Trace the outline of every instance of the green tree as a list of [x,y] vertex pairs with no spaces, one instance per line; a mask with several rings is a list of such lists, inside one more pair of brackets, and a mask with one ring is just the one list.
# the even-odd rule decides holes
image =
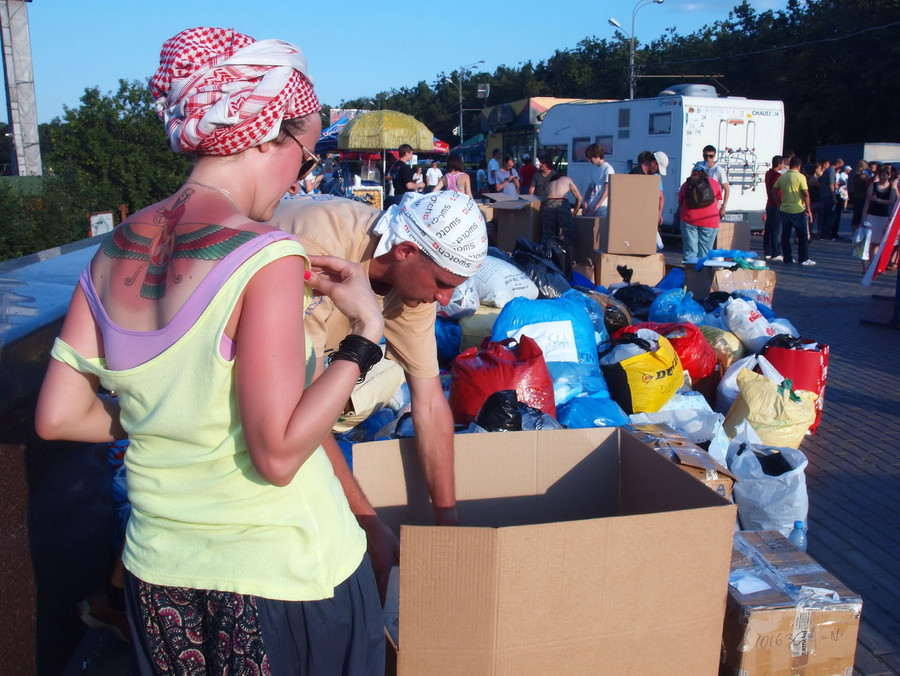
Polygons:
[[191,162],[188,157],[174,153],[169,149],[165,132],[146,85],[135,81],[120,80],[118,91],[114,94],[101,94],[98,88],[86,89],[79,108],[66,109],[62,119],[58,118],[49,124],[48,134],[51,147],[44,164],[52,174],[65,177],[81,200],[84,211],[114,210],[123,203],[131,213],[174,192],[189,174]]

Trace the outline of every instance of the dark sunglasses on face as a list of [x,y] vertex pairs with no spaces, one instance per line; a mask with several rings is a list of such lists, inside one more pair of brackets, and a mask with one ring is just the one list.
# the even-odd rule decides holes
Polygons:
[[715,155],[713,154],[705,154],[702,156],[706,159],[710,159],[715,157]]
[[312,153],[285,127],[284,132],[301,148],[304,158],[299,170],[296,181],[301,181],[312,172],[319,163],[319,159]]

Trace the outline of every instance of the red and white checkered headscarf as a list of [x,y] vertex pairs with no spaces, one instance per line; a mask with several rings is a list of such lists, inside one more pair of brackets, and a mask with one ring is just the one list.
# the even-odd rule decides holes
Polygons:
[[160,117],[164,120],[171,147],[175,152],[214,155],[231,155],[276,138],[282,121],[311,114],[321,109],[314,91],[312,78],[307,74],[307,60],[300,49],[286,42],[271,39],[259,41],[230,29],[200,27],[182,31],[164,43],[161,51],[159,68],[150,81],[150,88]]

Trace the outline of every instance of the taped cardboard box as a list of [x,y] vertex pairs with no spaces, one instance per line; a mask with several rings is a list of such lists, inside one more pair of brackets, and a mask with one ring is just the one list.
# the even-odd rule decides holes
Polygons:
[[613,174],[609,178],[608,219],[608,231],[606,235],[606,241],[596,248],[614,254],[645,255],[655,254],[656,248],[659,211],[660,176]]
[[687,473],[726,499],[731,501],[734,484],[738,480],[730,471],[715,460],[707,451],[690,441],[670,426],[666,424],[632,424],[641,441],[668,458]]
[[398,674],[405,675],[658,673],[663,664],[668,672],[689,675],[714,673],[718,665],[735,507],[704,487],[623,428],[456,435],[455,441],[455,475],[460,527],[433,527],[428,493],[412,439],[359,444],[353,450],[354,474],[382,519],[401,533]]
[[646,256],[634,256],[618,254],[612,254],[596,251],[592,255],[595,284],[601,285],[608,288],[612,284],[620,283],[624,280],[616,268],[623,265],[633,271],[631,282],[655,286],[665,275],[665,260],[663,254],[654,254]]
[[541,238],[540,217],[540,198],[532,195],[520,195],[518,199],[513,199],[502,193],[488,193],[484,196],[497,201],[490,205],[493,211],[493,218],[497,228],[496,240],[498,248],[510,252],[514,249],[516,239],[521,237],[533,242],[540,242]]
[[804,676],[852,675],[862,603],[861,599],[804,552],[800,551],[777,531],[740,531],[734,537],[727,611],[723,633],[722,674],[781,676],[800,674]]
[[769,297],[773,298],[776,279],[776,271],[769,269],[760,270],[740,269],[718,269],[710,267],[703,267],[698,271],[692,264],[684,267],[686,288],[698,299],[704,298],[714,291],[722,291],[730,293],[739,289],[758,289],[767,293]]

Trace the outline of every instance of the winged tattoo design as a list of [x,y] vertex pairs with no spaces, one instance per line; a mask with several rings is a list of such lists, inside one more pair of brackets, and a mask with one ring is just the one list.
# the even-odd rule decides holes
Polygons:
[[[165,296],[170,260],[181,258],[209,260],[220,260],[246,242],[256,237],[257,233],[237,230],[211,224],[189,233],[176,235],[174,231],[184,214],[187,201],[194,192],[188,187],[177,199],[171,209],[160,208],[154,218],[154,224],[159,226],[159,231],[152,237],[137,235],[127,222],[114,230],[103,246],[104,253],[111,258],[138,260],[147,264],[140,292],[141,297],[152,300],[158,300]],[[126,285],[132,285],[146,266],[142,265],[133,275],[125,280]],[[181,281],[181,276],[172,273],[173,282],[177,284]]]

